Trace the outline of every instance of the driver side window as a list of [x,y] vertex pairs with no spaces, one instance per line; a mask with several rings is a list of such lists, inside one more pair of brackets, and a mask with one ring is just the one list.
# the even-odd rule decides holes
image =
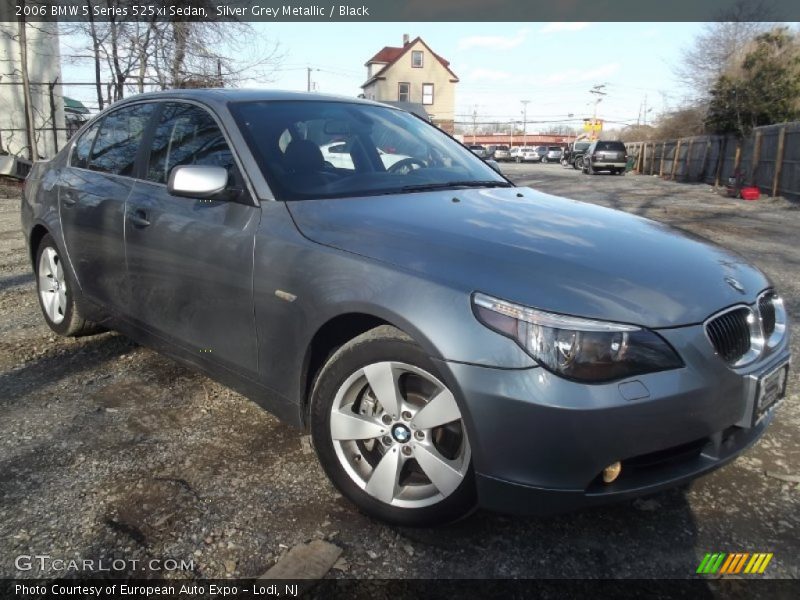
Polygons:
[[157,183],[166,183],[173,168],[180,165],[201,165],[222,166],[232,173],[236,167],[233,155],[221,131],[212,117],[206,110],[196,105],[180,103],[167,103],[163,111],[158,126],[153,137],[147,169],[147,179]]

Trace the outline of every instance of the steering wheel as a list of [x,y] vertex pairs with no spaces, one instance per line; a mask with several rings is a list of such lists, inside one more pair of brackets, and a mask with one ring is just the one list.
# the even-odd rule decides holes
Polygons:
[[408,173],[417,168],[426,168],[427,164],[423,161],[413,157],[405,158],[390,166],[387,170],[390,173]]

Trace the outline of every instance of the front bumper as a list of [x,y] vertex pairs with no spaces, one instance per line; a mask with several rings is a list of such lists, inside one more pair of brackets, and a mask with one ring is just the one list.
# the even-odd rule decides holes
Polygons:
[[[767,356],[744,372],[732,370],[714,353],[700,326],[660,331],[686,361],[686,367],[605,384],[590,385],[567,381],[541,368],[506,370],[440,361],[442,373],[464,404],[463,411],[471,444],[480,505],[503,513],[548,514],[629,498],[680,485],[729,462],[762,437],[775,412],[752,426],[754,380],[789,359],[788,337]],[[612,484],[602,483],[601,470],[618,460],[623,463],[622,475]]]

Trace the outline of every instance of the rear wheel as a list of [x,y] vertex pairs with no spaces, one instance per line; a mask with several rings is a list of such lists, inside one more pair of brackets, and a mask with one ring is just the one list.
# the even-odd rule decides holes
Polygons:
[[86,319],[80,304],[76,300],[78,293],[77,286],[64,262],[52,236],[47,234],[42,239],[37,250],[35,263],[36,269],[37,297],[47,325],[56,333],[63,336],[78,336],[96,333],[102,329]]
[[584,165],[584,162],[583,157],[579,156],[580,157],[577,157],[573,163],[573,168],[582,170]]
[[314,446],[324,469],[336,487],[365,513],[387,522],[409,526],[425,526],[448,523],[469,514],[477,505],[471,462],[471,451],[461,411],[452,393],[437,374],[435,365],[423,350],[402,332],[390,326],[382,326],[357,337],[338,350],[325,364],[314,385],[311,402],[311,427]]
[[542,157],[541,162],[544,164],[548,163],[548,159],[545,155],[545,157]]

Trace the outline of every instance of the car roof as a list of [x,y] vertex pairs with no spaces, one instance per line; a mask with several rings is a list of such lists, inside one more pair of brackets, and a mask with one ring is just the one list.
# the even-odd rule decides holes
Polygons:
[[269,89],[208,88],[198,89],[179,89],[150,92],[134,95],[114,103],[113,107],[120,106],[125,103],[149,100],[192,100],[208,104],[215,104],[219,105],[235,102],[282,101],[292,101],[343,102],[385,107],[397,110],[401,109],[385,104],[365,99],[339,95]]

